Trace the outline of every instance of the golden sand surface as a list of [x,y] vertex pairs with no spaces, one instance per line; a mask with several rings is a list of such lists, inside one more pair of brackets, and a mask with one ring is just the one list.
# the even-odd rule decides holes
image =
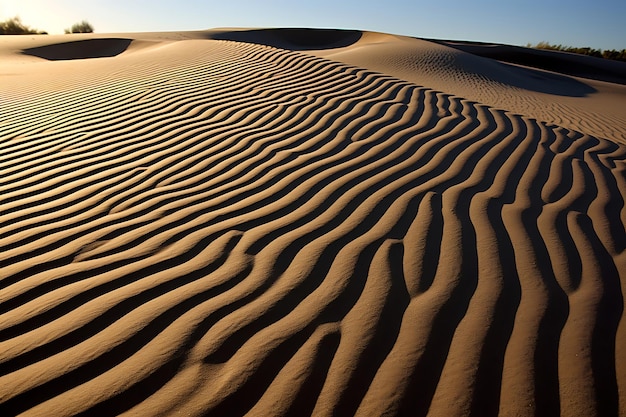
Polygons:
[[626,64],[556,52],[545,55],[525,48],[428,40],[372,32],[292,29],[220,29],[195,32],[21,36],[0,36],[0,415],[51,416],[97,415],[168,416],[491,416],[626,416],[626,325],[623,320],[626,272]]

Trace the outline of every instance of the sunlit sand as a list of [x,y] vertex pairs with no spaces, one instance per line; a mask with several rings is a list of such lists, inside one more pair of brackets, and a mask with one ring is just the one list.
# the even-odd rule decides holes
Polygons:
[[427,40],[361,31],[223,29],[197,32],[28,36],[2,36],[0,42],[0,415],[40,416],[100,415],[321,416],[532,416],[536,415],[607,416],[626,413],[626,325],[622,319],[626,278],[626,64],[587,57],[504,46]]

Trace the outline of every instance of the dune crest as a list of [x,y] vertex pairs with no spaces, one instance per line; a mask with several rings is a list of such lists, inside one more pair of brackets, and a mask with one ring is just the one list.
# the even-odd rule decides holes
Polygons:
[[[375,33],[365,33],[360,40],[352,47],[314,51],[315,55],[385,73],[414,83],[529,117],[542,121],[626,144],[626,87],[623,83],[625,78],[616,74],[626,74],[626,63],[614,62],[589,64],[585,58],[601,61],[601,59],[585,57],[571,57],[572,54],[557,53],[550,55],[548,69],[569,69],[568,73],[519,65],[524,63],[533,64],[538,60],[534,51],[524,48],[493,48],[486,46],[481,48],[452,42],[436,42],[419,39]],[[595,70],[600,80],[580,77],[592,75]],[[576,73],[573,68],[581,67]],[[606,80],[622,83],[613,84]]]
[[259,29],[228,31],[220,31],[210,36],[211,39],[236,41],[271,46],[283,49],[304,51],[309,50],[332,49],[348,47],[359,41],[363,34],[361,31],[351,30],[321,29],[297,28],[281,28],[279,29]]
[[[205,34],[151,35],[135,40],[154,42],[150,48],[99,59],[12,61],[13,82],[0,91],[0,415],[350,415],[439,416],[462,415],[618,415],[626,410],[626,332],[623,319],[626,275],[626,145],[614,138],[597,136],[384,73],[371,56],[372,68],[347,64],[338,58],[382,44],[388,50],[407,47],[390,35],[361,33],[346,46],[333,37],[308,44],[329,46],[325,52],[283,49],[254,42],[214,39],[216,31]],[[483,91],[497,91],[485,77]]]

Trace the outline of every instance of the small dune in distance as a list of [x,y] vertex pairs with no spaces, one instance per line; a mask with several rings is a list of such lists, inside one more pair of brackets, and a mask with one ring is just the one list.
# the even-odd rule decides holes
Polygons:
[[423,39],[368,31],[294,28],[221,28],[206,31],[28,36],[0,36],[0,328],[0,415],[49,416],[470,416],[626,416],[626,325],[623,317],[626,274],[626,63],[562,51],[463,41]]

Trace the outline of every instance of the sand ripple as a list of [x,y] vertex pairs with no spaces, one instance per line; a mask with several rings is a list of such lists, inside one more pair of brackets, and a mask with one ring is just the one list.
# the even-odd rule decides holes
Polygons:
[[[112,58],[119,66],[113,70],[101,63],[75,63],[91,73],[71,72],[56,89],[27,100],[11,100],[1,109],[0,174],[0,409],[4,415],[115,415],[309,415],[617,415],[626,382],[622,287],[625,280],[626,146],[469,101],[382,74],[293,51],[232,41],[186,41]],[[36,93],[37,84],[7,93],[11,97]]]

